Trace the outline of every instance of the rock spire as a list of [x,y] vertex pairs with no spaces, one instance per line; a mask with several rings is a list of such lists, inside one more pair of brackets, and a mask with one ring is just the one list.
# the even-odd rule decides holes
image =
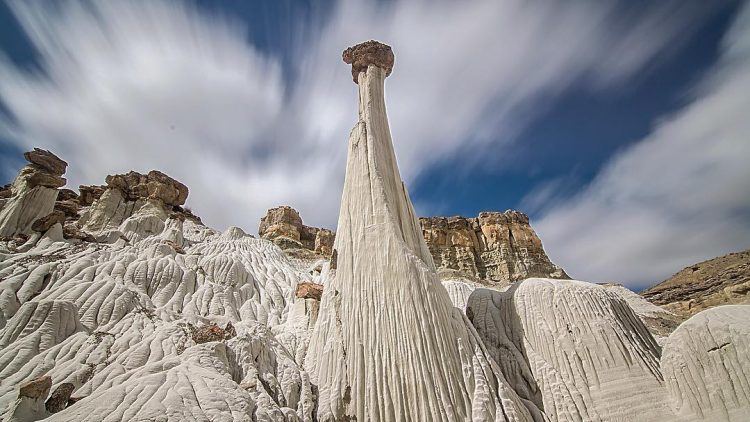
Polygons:
[[319,390],[318,419],[322,421],[339,420],[373,420],[390,421],[413,420],[449,421],[468,420],[542,420],[536,405],[524,403],[506,382],[496,365],[490,359],[465,315],[451,304],[448,294],[440,282],[406,189],[400,177],[391,140],[384,99],[384,81],[390,69],[369,60],[371,52],[390,52],[390,48],[381,44],[366,43],[367,47],[355,46],[344,53],[344,61],[354,63],[359,89],[359,120],[350,134],[346,174],[334,250],[337,272],[324,289],[318,320],[313,332],[306,364]]

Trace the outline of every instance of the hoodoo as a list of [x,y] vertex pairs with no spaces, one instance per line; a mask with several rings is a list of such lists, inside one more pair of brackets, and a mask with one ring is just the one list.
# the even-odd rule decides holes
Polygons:
[[540,420],[544,417],[532,403],[523,401],[508,385],[496,364],[491,360],[471,324],[462,312],[452,306],[447,292],[440,282],[405,187],[400,177],[392,144],[384,101],[384,81],[394,62],[391,48],[378,42],[370,41],[345,50],[344,61],[353,65],[353,76],[359,87],[359,118],[350,135],[346,175],[333,257],[337,271],[324,290],[319,317],[312,336],[306,365],[319,389],[318,420],[442,421],[475,420]]

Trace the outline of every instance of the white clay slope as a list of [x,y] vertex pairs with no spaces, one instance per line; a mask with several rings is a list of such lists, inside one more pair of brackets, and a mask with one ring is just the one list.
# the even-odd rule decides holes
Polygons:
[[[294,300],[293,290],[302,276],[293,269],[279,248],[270,242],[249,237],[237,228],[220,235],[204,227],[167,218],[155,226],[164,230],[156,234],[142,233],[143,240],[102,244],[63,240],[58,223],[29,252],[0,255],[0,306],[4,328],[0,332],[0,406],[1,420],[26,421],[39,419],[109,421],[168,419],[178,420],[311,420],[315,401],[307,375],[284,346],[276,340],[269,327],[281,326]],[[52,378],[52,391],[68,382],[74,387],[73,395],[78,401],[59,413],[46,412],[43,397],[35,402],[19,395],[19,385],[46,374]],[[230,321],[237,336],[197,344],[192,331],[212,322],[223,328]]]
[[659,352],[658,346],[642,322],[620,296],[594,284],[571,280],[529,279],[518,283],[505,292],[477,288],[468,300],[467,311],[486,345],[520,395],[541,404],[549,419],[556,421],[664,420],[672,415],[665,401],[664,385],[658,362]]
[[750,305],[726,305],[702,311],[695,315],[678,327],[666,340],[661,359],[661,367],[669,390],[669,401],[679,421],[717,420],[747,421],[750,417]]
[[495,364],[490,360],[465,315],[451,304],[448,294],[439,281],[405,188],[399,177],[387,122],[383,93],[385,72],[377,66],[371,66],[359,75],[360,119],[351,134],[346,177],[336,238],[336,276],[326,286],[307,358],[307,367],[319,390],[318,419],[324,421],[335,420],[386,421],[533,420],[542,418],[535,406],[520,399],[508,386]]

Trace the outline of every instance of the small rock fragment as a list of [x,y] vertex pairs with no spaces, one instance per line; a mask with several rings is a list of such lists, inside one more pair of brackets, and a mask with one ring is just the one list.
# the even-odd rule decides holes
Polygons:
[[39,148],[35,148],[31,151],[25,152],[24,156],[26,160],[40,167],[51,174],[60,176],[64,174],[68,164],[53,153],[47,150],[43,150]]
[[297,285],[296,292],[296,298],[310,299],[321,300],[322,295],[323,291],[323,285],[309,282],[302,282]]
[[56,388],[49,398],[45,403],[46,410],[51,413],[55,413],[60,411],[64,409],[68,405],[71,395],[75,388],[72,383],[62,383]]
[[42,376],[21,384],[19,391],[19,397],[26,397],[34,399],[44,398],[47,396],[52,385],[52,380],[50,376]]
[[56,210],[44,217],[37,219],[32,225],[32,230],[38,232],[43,233],[50,229],[53,226],[58,223],[62,224],[65,220],[65,213],[58,210]]

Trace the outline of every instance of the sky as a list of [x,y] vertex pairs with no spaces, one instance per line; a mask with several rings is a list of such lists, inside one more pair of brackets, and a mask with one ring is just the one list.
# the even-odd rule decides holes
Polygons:
[[357,119],[357,91],[340,53],[347,47],[372,38],[392,45],[397,61],[386,85],[386,101],[399,166],[419,215],[475,215],[481,211],[516,209],[527,212],[551,259],[575,278],[595,282],[619,282],[637,290],[660,281],[692,263],[750,247],[750,15],[750,6],[744,2],[719,0],[535,2],[519,0],[486,1],[366,0],[328,1],[7,1],[0,2],[0,183],[9,183],[23,164],[22,152],[35,146],[50,149],[68,162],[68,185],[103,184],[106,174],[159,169],[190,187],[187,205],[211,227],[238,226],[253,234],[267,209],[284,203],[298,209],[307,225],[335,228],[344,175],[348,134]]

